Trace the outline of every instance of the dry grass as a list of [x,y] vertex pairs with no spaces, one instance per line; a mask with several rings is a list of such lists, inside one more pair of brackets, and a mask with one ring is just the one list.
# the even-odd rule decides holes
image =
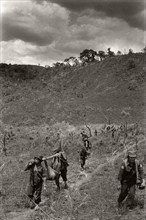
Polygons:
[[[9,130],[9,124],[13,125],[14,136],[8,139],[6,145],[8,156],[2,155],[0,159],[0,168],[4,163],[4,167],[1,172],[1,181],[2,194],[0,194],[1,201],[0,212],[0,219],[22,220],[27,218],[33,220],[38,219],[47,220],[45,219],[82,220],[99,219],[101,220],[116,219],[124,220],[128,219],[137,220],[144,218],[144,213],[138,209],[134,211],[134,215],[129,213],[119,217],[116,211],[116,202],[118,194],[117,188],[117,174],[121,158],[109,163],[108,158],[113,158],[118,152],[122,152],[126,147],[137,143],[137,150],[141,159],[145,151],[145,145],[143,141],[144,135],[144,131],[140,127],[128,127],[126,131],[126,139],[124,140],[125,134],[123,130],[116,134],[113,139],[111,132],[100,132],[101,124],[96,124],[96,122],[101,123],[116,122],[117,124],[123,122],[123,118],[120,114],[122,110],[129,112],[128,124],[137,121],[142,124],[144,118],[143,116],[145,109],[144,102],[145,80],[145,71],[143,67],[145,56],[144,54],[134,54],[129,57],[129,55],[121,56],[106,60],[102,62],[92,64],[84,67],[67,69],[54,69],[54,71],[40,67],[36,67],[14,66],[4,67],[0,76],[1,97],[3,98],[2,109],[3,120],[2,133],[4,129]],[[48,189],[47,193],[43,192],[43,197],[44,203],[39,211],[35,212],[27,211],[28,200],[25,194],[29,176],[29,174],[22,172],[27,161],[37,154],[46,155],[52,154],[52,147],[57,144],[57,132],[60,131],[60,136],[64,149],[67,153],[70,166],[68,169],[68,181],[71,188],[67,191],[63,190],[59,193],[55,193],[55,184],[48,181]],[[79,151],[82,144],[80,135],[79,134],[85,122],[90,122],[90,126],[93,134],[97,128],[97,135],[90,138],[93,153],[87,163],[87,168],[85,173],[81,173],[79,167]],[[135,66],[129,66],[129,59],[134,60]]]
[[[19,130],[15,129],[15,134],[16,138],[12,139],[7,143],[8,153],[8,157],[1,157],[1,162],[5,164],[2,174],[3,181],[2,190],[2,195],[1,199],[3,205],[1,214],[3,219],[15,219],[19,220],[23,217],[30,216],[30,220],[41,219],[43,220],[48,219],[62,219],[89,220],[97,217],[101,220],[118,219],[118,214],[116,209],[118,192],[117,189],[117,176],[119,165],[121,161],[121,157],[116,160],[113,160],[113,163],[108,163],[107,158],[114,158],[117,152],[121,152],[125,149],[122,144],[123,134],[120,135],[119,142],[115,144],[114,140],[111,137],[111,133],[98,133],[98,135],[91,138],[93,155],[89,159],[87,165],[86,173],[81,173],[79,167],[79,151],[81,144],[78,127],[75,129],[73,134],[67,131],[63,133],[65,124],[64,123],[60,129],[62,129],[62,139],[64,144],[64,148],[68,155],[69,164],[68,173],[68,182],[70,187],[68,191],[62,189],[60,193],[55,192],[56,184],[52,182],[48,182],[47,192],[43,192],[43,199],[44,203],[40,206],[40,210],[33,212],[27,211],[28,204],[28,200],[25,193],[29,175],[27,173],[21,172],[29,159],[37,153],[42,155],[51,154],[51,147],[56,144],[56,133],[58,129],[58,125],[51,128],[44,127],[44,129],[37,127],[33,128],[19,128]],[[138,134],[139,146],[139,154],[144,150],[144,145],[143,134]],[[130,137],[130,132],[126,143],[129,146],[135,143],[135,139]],[[44,142],[46,135],[47,134],[49,144]],[[134,220],[137,220],[139,215],[137,210]],[[121,218],[126,220],[127,213],[124,217]],[[31,144],[35,141],[35,145]],[[12,211],[16,211],[12,215]],[[12,146],[16,146],[13,149]]]

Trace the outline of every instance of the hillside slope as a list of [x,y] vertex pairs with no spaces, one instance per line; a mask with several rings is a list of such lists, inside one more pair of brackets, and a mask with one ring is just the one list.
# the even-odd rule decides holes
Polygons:
[[[142,220],[146,219],[145,207],[141,208],[139,207],[145,203],[145,190],[142,191],[136,190],[135,209],[130,213],[126,208],[126,201],[124,204],[122,212],[118,212],[117,207],[117,200],[119,193],[117,187],[119,184],[117,177],[120,165],[125,153],[123,142],[123,132],[119,133],[119,138],[117,142],[111,137],[111,133],[106,132],[102,134],[99,128],[97,136],[92,136],[92,152],[87,162],[85,171],[81,172],[80,169],[79,159],[80,141],[79,128],[75,127],[75,132],[70,135],[67,132],[63,139],[64,150],[67,152],[69,165],[68,170],[68,190],[64,190],[62,180],[60,180],[61,184],[61,191],[56,193],[56,187],[55,182],[47,181],[47,191],[42,191],[42,202],[37,211],[31,210],[29,208],[29,201],[26,194],[27,185],[29,180],[29,172],[23,172],[25,166],[29,159],[33,158],[35,154],[46,155],[50,155],[52,151],[52,147],[56,142],[56,128],[45,127],[41,127],[29,127],[13,128],[13,135],[7,143],[8,155],[1,157],[0,165],[4,164],[4,166],[0,176],[1,192],[0,219],[15,220],[27,220],[25,219],[36,220],[38,219],[43,220],[69,220],[112,220]],[[129,129],[126,145],[130,149],[135,147],[135,137],[137,137],[138,143],[138,158],[142,160],[144,159],[146,139],[145,138],[143,132],[133,136],[132,132]],[[49,142],[45,142],[45,138],[46,134]],[[146,162],[144,166],[146,177]],[[133,128],[134,133],[137,131]]]
[[95,62],[85,66],[55,69],[51,68],[24,66],[6,66],[2,68],[0,76],[1,80],[2,96],[3,103],[2,112],[3,121],[7,124],[32,125],[46,123],[52,124],[63,121],[68,122],[71,124],[80,124],[84,123],[85,117],[82,116],[86,114],[86,120],[92,123],[104,123],[110,120],[113,122],[118,123],[123,120],[121,113],[124,110],[130,113],[129,122],[137,121],[142,122],[144,121],[144,111],[146,99],[145,94],[146,81],[145,54],[139,53],[140,54],[125,55],[109,58],[101,62]]
[[[133,212],[128,212],[124,206],[122,215],[117,211],[118,185],[117,174],[125,152],[125,142],[127,148],[133,148],[138,143],[137,150],[139,158],[144,160],[146,140],[145,139],[145,132],[140,124],[145,122],[145,117],[144,112],[146,104],[145,91],[146,83],[145,54],[137,54],[118,56],[107,59],[101,62],[95,62],[85,66],[60,68],[45,68],[37,66],[13,65],[0,64],[0,89],[1,119],[3,123],[1,127],[1,141],[5,128],[10,135],[6,141],[7,156],[1,151],[0,164],[1,171],[0,180],[0,196],[1,200],[0,209],[0,219],[17,220],[29,219],[32,220],[40,219],[81,220],[128,220],[142,220],[146,219],[146,213],[144,208],[140,209],[141,204],[145,202],[145,191],[141,192],[137,190],[136,199],[136,206]],[[37,155],[52,155],[52,146],[57,145],[58,135],[59,131],[63,147],[68,156],[69,165],[68,170],[68,180],[69,190],[64,190],[61,183],[61,189],[60,193],[55,192],[56,187],[55,183],[48,181],[47,186],[47,192],[43,191],[42,202],[38,211],[33,211],[28,208],[28,199],[26,195],[26,188],[29,178],[29,174],[23,171],[27,161]],[[80,172],[79,155],[79,151],[82,145],[80,134],[81,130],[84,126],[85,121],[90,125],[93,135],[96,127],[97,135],[90,138],[92,145],[92,153],[88,160],[85,172]],[[111,131],[102,132],[103,125],[99,123],[105,123],[110,120],[116,124],[123,122],[122,111],[129,112],[128,123],[139,122],[133,128],[128,130],[126,141],[123,131],[117,133],[113,139]],[[144,167],[146,177],[146,160]]]

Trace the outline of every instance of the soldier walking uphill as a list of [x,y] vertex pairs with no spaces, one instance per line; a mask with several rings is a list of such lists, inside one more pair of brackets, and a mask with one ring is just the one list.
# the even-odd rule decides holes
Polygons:
[[82,138],[82,139],[84,146],[85,147],[87,151],[91,150],[91,144],[90,144],[88,135],[84,132],[81,132]]
[[81,166],[81,170],[84,170],[85,169],[84,165],[85,167],[86,160],[90,154],[85,147],[86,146],[83,146],[80,152],[80,160]]
[[58,154],[58,156],[53,158],[51,165],[52,168],[56,169],[55,166],[55,162],[56,164],[57,160],[60,160],[61,165],[59,169],[59,171],[61,174],[61,176],[64,182],[64,188],[66,189],[68,188],[67,181],[67,168],[69,165],[68,163],[66,154],[63,150],[61,146],[61,142],[60,145],[56,148],[53,149],[53,153]]
[[39,157],[34,157],[34,159],[28,163],[28,164],[25,169],[25,171],[29,170],[30,172],[30,176],[29,183],[27,191],[27,195],[30,199],[31,204],[30,207],[31,209],[36,208],[37,208],[37,206],[41,201],[41,195],[43,183],[44,183],[44,189],[46,189],[46,173],[41,163],[43,157],[41,156],[37,156]]
[[127,158],[124,160],[120,168],[118,179],[120,181],[121,185],[121,191],[118,200],[118,207],[121,208],[122,201],[127,197],[127,206],[129,209],[130,210],[134,208],[134,202],[136,187],[136,185],[140,187],[138,188],[141,189],[145,188],[145,182],[144,178],[143,167],[141,163],[137,160],[135,151],[129,151],[128,154]]
[[92,149],[90,147],[90,143],[88,139],[88,137],[85,133],[81,132],[83,144],[83,146],[80,152],[80,158],[81,166],[81,170],[84,170],[84,168],[86,161],[87,158],[90,154],[89,150]]

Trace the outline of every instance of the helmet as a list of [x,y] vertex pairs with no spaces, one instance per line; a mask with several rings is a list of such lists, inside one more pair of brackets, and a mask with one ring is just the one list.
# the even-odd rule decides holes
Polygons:
[[134,151],[130,150],[132,151],[128,151],[128,156],[134,158],[136,158],[137,157],[136,152],[137,151],[132,150]]
[[37,159],[41,161],[42,163],[43,156],[35,156],[34,159]]

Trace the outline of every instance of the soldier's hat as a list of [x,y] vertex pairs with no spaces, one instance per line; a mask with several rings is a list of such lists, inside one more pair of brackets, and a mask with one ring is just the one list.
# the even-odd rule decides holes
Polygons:
[[43,156],[35,156],[34,159],[37,159],[41,161],[42,163]]
[[132,150],[130,151],[128,151],[128,156],[134,158],[136,158],[137,157],[136,152],[137,151]]

